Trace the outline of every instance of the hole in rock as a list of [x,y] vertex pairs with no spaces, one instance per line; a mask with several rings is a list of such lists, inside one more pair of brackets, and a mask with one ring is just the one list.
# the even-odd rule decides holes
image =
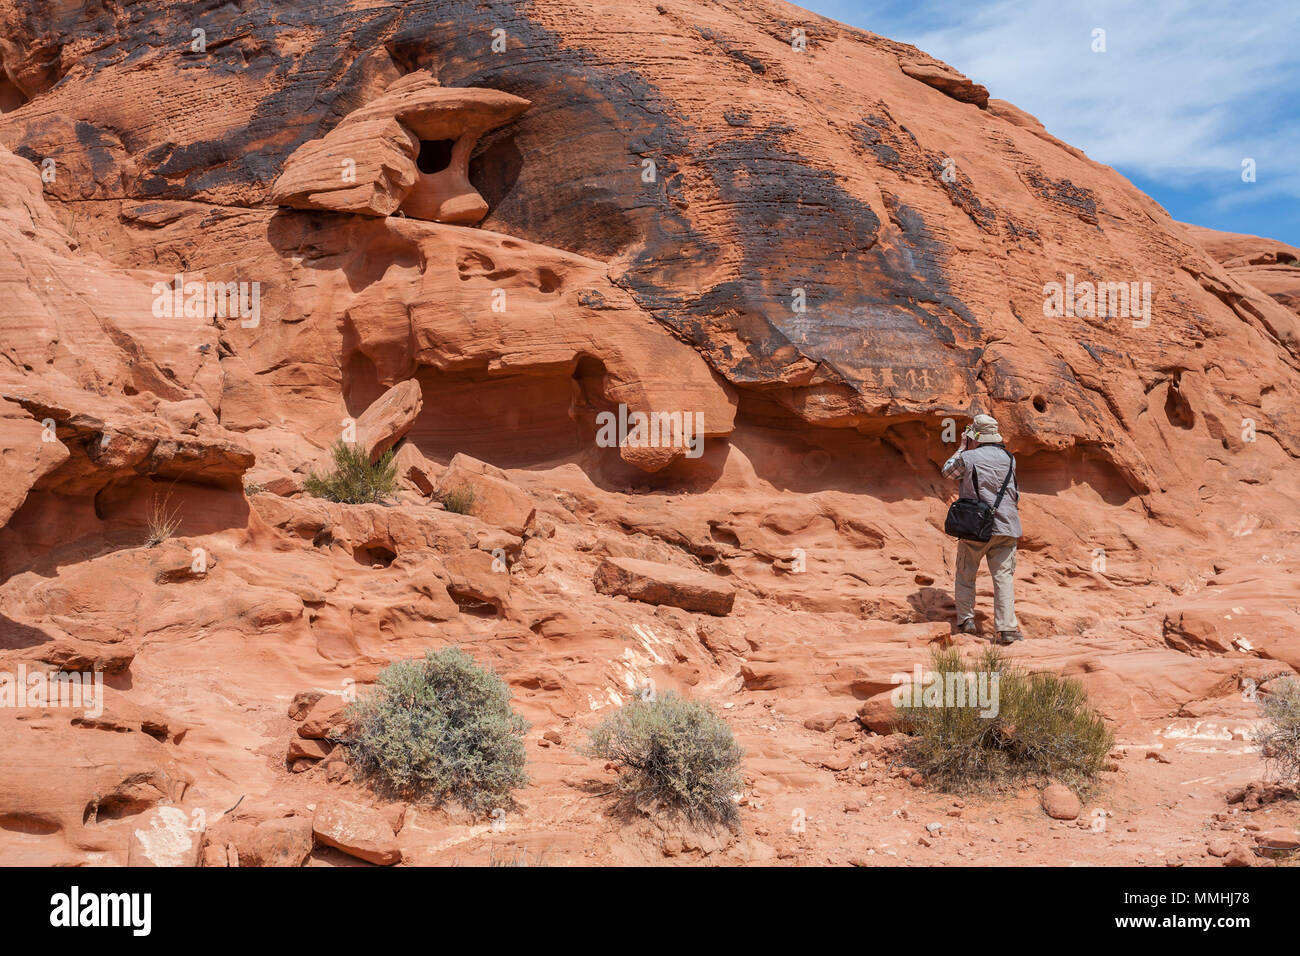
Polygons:
[[421,140],[417,161],[417,167],[422,174],[435,174],[447,169],[450,164],[455,140],[447,140]]
[[30,100],[27,95],[0,70],[0,114],[9,113],[19,108]]
[[710,537],[715,541],[734,547],[740,547],[740,541],[737,535],[731,531],[727,529],[715,526],[710,528]]
[[562,280],[556,273],[549,269],[543,267],[538,270],[538,279],[540,291],[547,294],[558,291],[562,285]]
[[1165,414],[1170,423],[1176,427],[1186,430],[1192,428],[1195,422],[1195,414],[1186,398],[1181,392],[1176,381],[1170,383],[1167,391],[1165,405]]
[[1035,396],[1032,401],[1034,409],[1040,413],[1046,411],[1046,400],[1041,396]]
[[498,616],[498,609],[492,604],[476,597],[462,592],[458,592],[449,588],[449,593],[461,613],[471,616],[483,618],[494,618]]
[[58,823],[34,813],[24,812],[15,812],[0,816],[0,829],[12,832],[34,835],[48,835],[58,832],[60,828]]
[[113,792],[95,803],[87,804],[86,815],[97,820],[114,820],[139,814],[149,809],[157,803],[158,794],[156,790],[137,790],[133,788],[122,792]]
[[377,564],[386,568],[390,566],[397,556],[395,552],[385,546],[375,544],[356,548],[353,552],[353,557],[357,563],[366,567],[372,567]]

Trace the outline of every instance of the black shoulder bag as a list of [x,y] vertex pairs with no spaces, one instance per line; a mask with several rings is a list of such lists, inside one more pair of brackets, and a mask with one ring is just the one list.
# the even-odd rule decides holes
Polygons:
[[951,504],[945,522],[945,533],[956,538],[981,542],[988,542],[992,536],[995,514],[1004,496],[1015,469],[1015,458],[1007,452],[1010,462],[1010,466],[992,507],[979,498],[978,477],[975,466],[971,466],[972,483],[976,498],[960,498]]

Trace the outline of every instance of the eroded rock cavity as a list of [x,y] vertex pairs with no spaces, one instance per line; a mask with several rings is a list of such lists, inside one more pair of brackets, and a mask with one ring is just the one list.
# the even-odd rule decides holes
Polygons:
[[350,113],[324,137],[306,142],[290,156],[270,195],[274,203],[302,209],[319,209],[385,217],[399,210],[410,218],[461,225],[475,225],[487,215],[489,205],[468,181],[468,160],[481,134],[515,119],[531,106],[529,101],[503,92],[477,88],[444,88],[428,73],[413,73],[396,81],[375,101]]

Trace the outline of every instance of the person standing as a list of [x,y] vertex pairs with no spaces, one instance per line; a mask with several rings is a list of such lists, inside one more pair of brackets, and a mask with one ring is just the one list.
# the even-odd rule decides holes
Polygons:
[[961,447],[942,467],[944,477],[960,481],[960,497],[982,500],[992,506],[1010,473],[1006,490],[994,511],[993,534],[987,542],[958,540],[954,587],[958,632],[978,634],[974,618],[977,571],[982,560],[987,562],[994,584],[996,644],[1005,645],[1021,640],[1014,605],[1014,574],[1018,541],[1022,533],[1018,509],[1018,484],[1014,469],[1014,459],[1004,445],[997,421],[991,416],[979,413],[963,433]]

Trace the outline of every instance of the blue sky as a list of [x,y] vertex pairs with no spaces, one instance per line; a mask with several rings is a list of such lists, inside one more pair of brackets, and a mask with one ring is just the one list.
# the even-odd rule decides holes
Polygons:
[[[1038,118],[1056,136],[1084,150],[1091,158],[1115,167],[1180,220],[1223,230],[1269,236],[1300,246],[1300,0],[803,0],[804,6],[820,14],[913,45],[956,67],[989,89],[992,96],[1010,101]],[[1243,160],[1254,160],[1255,182],[1243,182]],[[1095,30],[1104,30],[1105,52],[1093,52]]]

